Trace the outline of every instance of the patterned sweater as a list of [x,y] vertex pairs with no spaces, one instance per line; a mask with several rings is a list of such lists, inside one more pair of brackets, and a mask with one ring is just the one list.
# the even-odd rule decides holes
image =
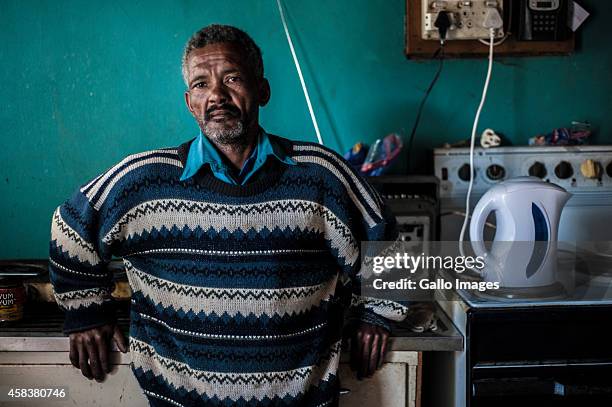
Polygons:
[[226,184],[204,170],[186,181],[179,181],[190,143],[129,156],[81,188],[53,213],[50,249],[50,276],[58,303],[66,312],[65,333],[73,332],[113,322],[112,277],[105,265],[115,256],[123,258],[132,291],[129,339],[132,369],[152,406],[328,406],[337,404],[337,378],[343,323],[348,309],[361,320],[385,326],[389,320],[402,320],[408,308],[393,302],[359,296],[360,241],[395,239],[395,220],[386,209],[380,196],[336,153],[315,143],[297,142],[271,135],[298,165],[287,165],[272,159],[244,186]]

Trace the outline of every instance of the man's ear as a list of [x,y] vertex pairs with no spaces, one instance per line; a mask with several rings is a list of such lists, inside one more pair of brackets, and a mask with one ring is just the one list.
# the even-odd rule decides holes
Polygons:
[[269,83],[267,79],[266,78],[262,78],[259,84],[258,94],[259,96],[259,106],[264,106],[269,102],[271,95],[271,91]]
[[193,116],[194,112],[192,106],[191,107],[190,95],[188,91],[185,91],[184,96],[186,105],[188,109],[192,114]]

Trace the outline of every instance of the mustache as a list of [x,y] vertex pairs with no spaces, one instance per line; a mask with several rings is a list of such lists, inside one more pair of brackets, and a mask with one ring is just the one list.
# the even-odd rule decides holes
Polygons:
[[217,111],[224,111],[228,112],[231,116],[238,117],[240,116],[241,112],[239,108],[233,105],[229,104],[225,104],[221,105],[217,105],[213,106],[205,111],[204,118],[206,121],[210,120],[213,113]]

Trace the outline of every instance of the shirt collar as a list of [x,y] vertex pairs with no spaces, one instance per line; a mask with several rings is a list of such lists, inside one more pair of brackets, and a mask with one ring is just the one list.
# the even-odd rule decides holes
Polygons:
[[[190,142],[186,143],[180,149],[183,153],[181,159],[183,162],[184,169],[180,179],[182,181],[192,177],[199,171],[202,166],[208,164],[213,172],[217,174],[223,173],[228,175],[228,170],[227,166],[219,152],[209,139],[200,131],[199,135]],[[295,165],[297,164],[290,156],[284,147],[272,136],[260,128],[257,143],[254,150],[248,160],[255,158],[256,168],[261,167],[268,157],[273,157],[283,163],[290,165]],[[188,147],[188,151],[183,147]]]
[[287,152],[278,142],[262,129],[259,134],[257,151],[258,159],[261,158],[262,165],[267,157],[272,156],[284,163],[290,165],[296,165],[297,163],[291,158]]

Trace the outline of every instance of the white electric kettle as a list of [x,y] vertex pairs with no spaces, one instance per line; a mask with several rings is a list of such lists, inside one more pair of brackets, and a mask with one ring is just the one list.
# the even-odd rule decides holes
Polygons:
[[[527,288],[553,285],[556,281],[558,227],[562,209],[572,195],[560,186],[543,181],[535,177],[518,177],[500,183],[489,189],[480,200],[474,209],[470,225],[470,235],[472,247],[476,255],[484,257],[483,277],[485,281],[498,282],[502,288]],[[494,211],[496,219],[496,231],[490,250],[486,249],[483,238],[483,229],[488,215]]]

